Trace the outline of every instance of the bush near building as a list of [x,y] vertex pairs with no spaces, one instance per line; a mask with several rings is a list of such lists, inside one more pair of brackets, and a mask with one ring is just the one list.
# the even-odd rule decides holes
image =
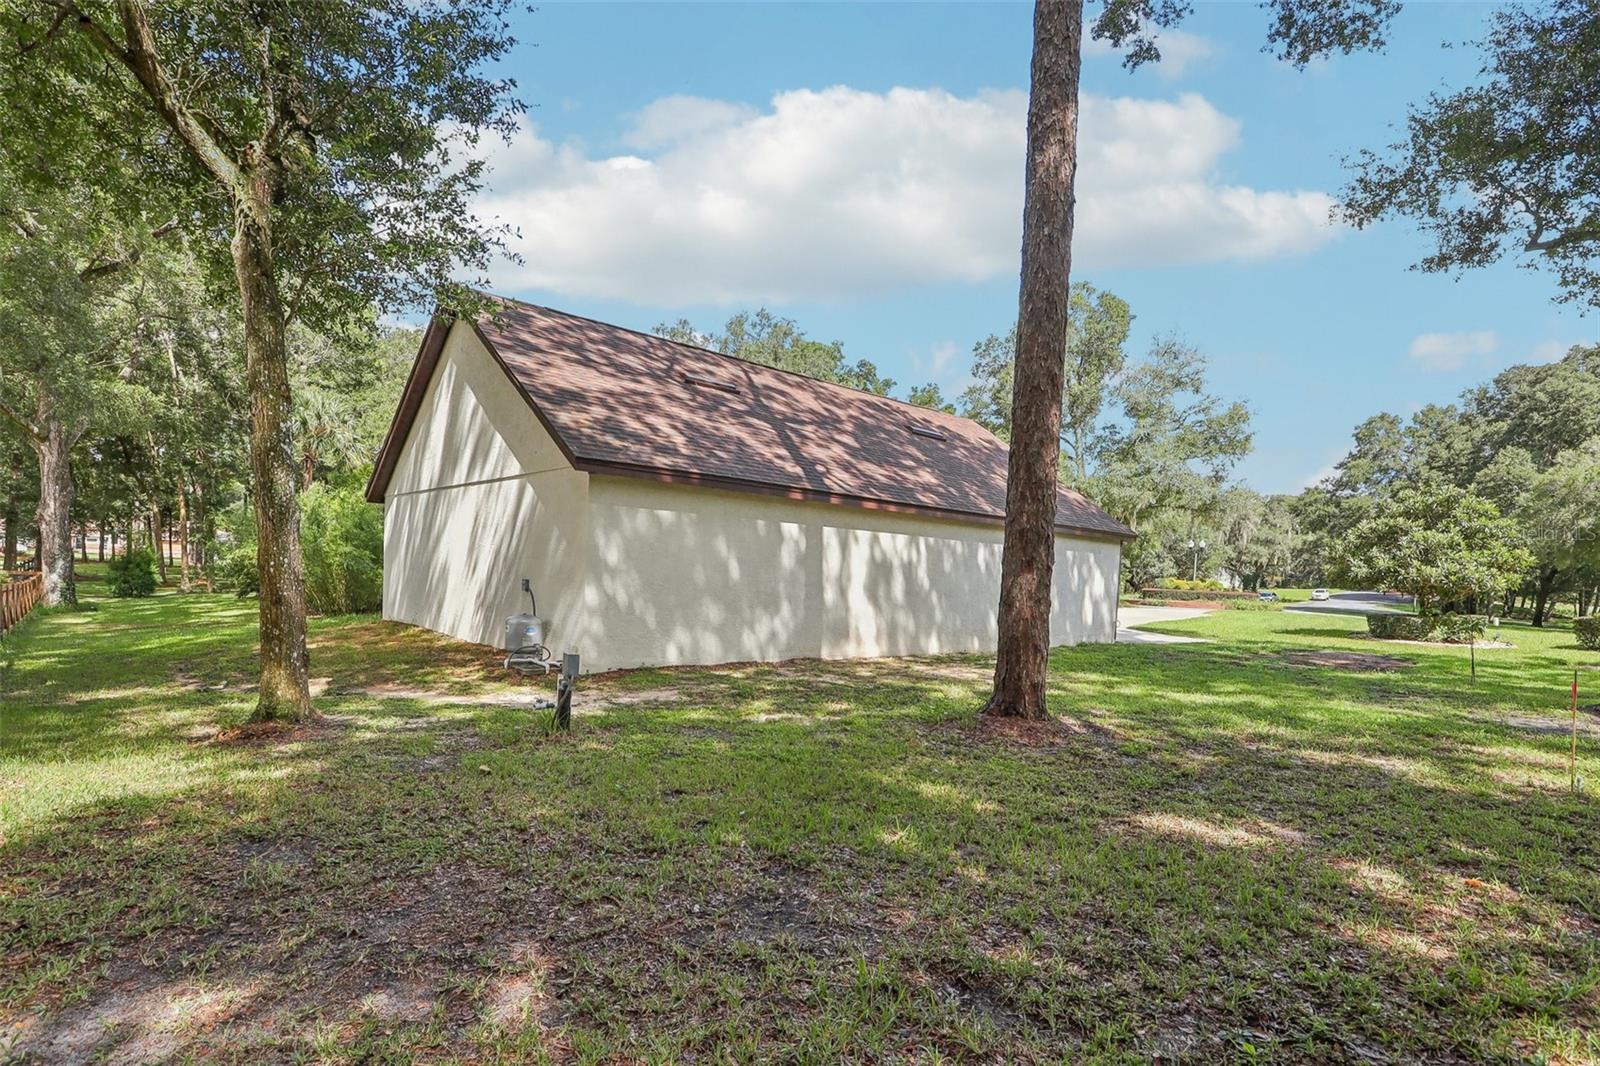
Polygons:
[[1486,628],[1486,619],[1477,615],[1375,613],[1366,615],[1369,633],[1377,639],[1444,642],[1449,643],[1467,643],[1481,638]]

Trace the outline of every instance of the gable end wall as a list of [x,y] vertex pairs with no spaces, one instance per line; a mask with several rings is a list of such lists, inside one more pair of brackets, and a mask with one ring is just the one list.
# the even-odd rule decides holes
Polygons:
[[520,580],[531,580],[554,651],[584,643],[578,628],[589,551],[588,476],[573,469],[468,323],[456,323],[452,328],[385,492],[384,617],[479,643],[501,645],[505,617],[530,608]]

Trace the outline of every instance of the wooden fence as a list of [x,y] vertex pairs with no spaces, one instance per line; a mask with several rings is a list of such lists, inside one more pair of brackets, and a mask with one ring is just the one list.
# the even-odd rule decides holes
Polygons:
[[28,614],[41,598],[43,586],[42,574],[34,573],[18,573],[12,575],[9,582],[0,586],[0,634],[3,634]]

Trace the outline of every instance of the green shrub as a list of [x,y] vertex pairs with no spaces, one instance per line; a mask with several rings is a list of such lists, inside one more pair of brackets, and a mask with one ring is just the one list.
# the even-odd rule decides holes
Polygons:
[[153,595],[158,583],[157,559],[153,551],[147,548],[135,548],[108,561],[106,580],[114,597],[147,597]]
[[1580,647],[1591,650],[1600,650],[1600,616],[1590,616],[1574,619],[1573,626]]
[[301,535],[305,566],[307,601],[312,612],[337,614],[379,610],[382,604],[382,583],[383,518],[380,508],[367,502],[358,488],[335,488],[317,483],[301,495]]
[[1223,590],[1224,586],[1219,582],[1213,579],[1195,580],[1168,577],[1159,579],[1155,583],[1155,588],[1162,589],[1197,591],[1202,590]]
[[1242,600],[1257,601],[1257,593],[1237,591],[1169,588],[1157,587],[1141,590],[1141,595],[1147,599],[1159,598],[1164,599],[1214,602],[1219,601]]
[[1427,619],[1419,615],[1386,613],[1374,613],[1366,615],[1369,634],[1378,639],[1413,640],[1427,640],[1432,627]]
[[1379,639],[1465,643],[1478,639],[1485,632],[1486,622],[1481,616],[1449,614],[1416,614],[1383,613],[1366,615],[1369,633]]
[[1453,614],[1445,614],[1434,617],[1433,640],[1451,643],[1469,643],[1477,640],[1483,636],[1487,624],[1485,618],[1475,615]]
[[216,567],[216,580],[221,589],[234,591],[239,598],[255,594],[259,591],[259,576],[257,564],[257,545],[252,539],[241,543],[237,543],[222,552]]
[[[366,502],[360,487],[336,487],[318,482],[300,494],[301,536],[307,606],[313,614],[338,614],[375,611],[381,608],[383,526],[382,509]],[[259,593],[257,547],[252,516],[241,510],[229,516],[230,545],[220,553],[216,576],[220,586],[242,597]]]
[[1229,610],[1246,611],[1278,611],[1283,609],[1283,605],[1278,602],[1263,601],[1258,599],[1228,599],[1226,605]]

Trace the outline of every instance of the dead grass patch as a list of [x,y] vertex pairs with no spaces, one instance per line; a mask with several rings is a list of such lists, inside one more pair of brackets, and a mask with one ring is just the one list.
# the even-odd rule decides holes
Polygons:
[[1280,653],[1282,661],[1292,666],[1325,668],[1356,672],[1392,673],[1412,668],[1415,664],[1408,660],[1364,652],[1340,650],[1323,651],[1292,651]]

